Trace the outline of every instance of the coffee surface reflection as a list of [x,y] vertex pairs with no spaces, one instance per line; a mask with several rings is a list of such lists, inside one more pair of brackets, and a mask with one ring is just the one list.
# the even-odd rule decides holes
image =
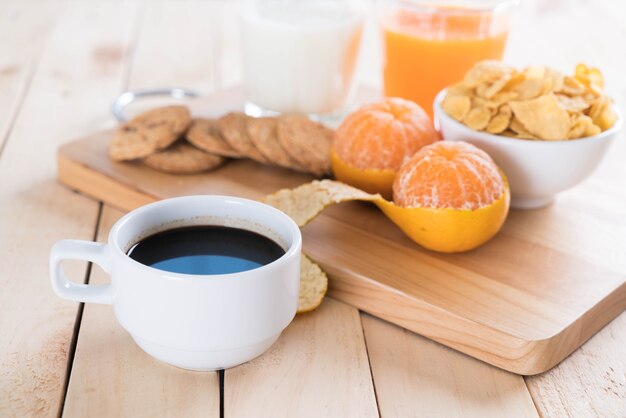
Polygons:
[[211,275],[235,273],[254,269],[270,263],[281,257],[285,252],[283,248],[271,239],[258,233],[242,229],[222,226],[210,226],[205,225],[178,228],[162,231],[142,239],[128,251],[128,255],[133,259],[147,266],[166,271],[185,274],[204,275]]

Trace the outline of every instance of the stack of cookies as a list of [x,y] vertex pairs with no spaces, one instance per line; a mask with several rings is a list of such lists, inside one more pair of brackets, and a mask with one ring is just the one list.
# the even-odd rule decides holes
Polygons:
[[207,171],[220,166],[229,158],[249,158],[258,162],[322,176],[330,172],[329,154],[334,135],[333,131],[305,117],[288,115],[263,118],[252,118],[240,113],[230,113],[218,119],[191,118],[189,110],[183,106],[168,106],[147,111],[119,127],[110,143],[109,154],[114,161],[125,161],[141,159],[145,165],[164,172],[187,174]]

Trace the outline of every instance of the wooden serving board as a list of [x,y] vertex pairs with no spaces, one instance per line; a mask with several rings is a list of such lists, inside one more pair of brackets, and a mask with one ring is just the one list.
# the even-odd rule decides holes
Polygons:
[[[529,375],[546,371],[562,360],[626,308],[626,226],[623,221],[626,210],[626,193],[617,180],[607,184],[606,179],[623,177],[624,171],[616,158],[615,163],[574,191],[563,193],[551,207],[533,211],[511,211],[503,230],[486,245],[467,253],[446,255],[424,250],[411,241],[371,204],[357,202],[340,204],[330,208],[303,229],[305,251],[326,270],[330,278],[330,296],[486,362],[515,373]],[[191,194],[226,194],[256,199],[279,188],[292,187],[311,180],[308,176],[243,160],[230,162],[216,171],[199,175],[170,175],[154,171],[137,163],[114,163],[106,157],[110,130],[65,145],[58,151],[58,175],[61,183],[125,211],[160,199]]]

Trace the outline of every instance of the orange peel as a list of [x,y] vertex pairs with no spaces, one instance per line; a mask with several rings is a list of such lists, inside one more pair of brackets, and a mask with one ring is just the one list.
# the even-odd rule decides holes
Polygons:
[[379,192],[385,199],[392,199],[392,188],[396,174],[396,170],[388,169],[362,169],[354,166],[344,161],[338,156],[334,150],[331,150],[330,157],[332,170],[336,178],[344,183],[352,185],[368,193],[375,193]]
[[383,199],[374,200],[374,204],[411,239],[423,247],[435,251],[447,253],[465,252],[481,246],[495,236],[502,226],[507,216],[510,204],[510,191],[507,183],[505,190],[499,198],[491,204],[477,209],[432,208],[412,207],[402,207]]
[[447,253],[462,252],[476,248],[491,239],[501,228],[507,216],[510,204],[510,193],[507,178],[502,173],[505,184],[505,189],[501,196],[491,204],[474,210],[466,209],[411,207],[402,207],[386,200],[380,194],[370,194],[349,185],[336,181],[329,180],[315,181],[301,185],[293,189],[283,189],[266,197],[263,201],[281,210],[294,219],[299,226],[303,226],[332,204],[352,200],[368,201],[373,203],[412,240],[423,247],[435,251]]

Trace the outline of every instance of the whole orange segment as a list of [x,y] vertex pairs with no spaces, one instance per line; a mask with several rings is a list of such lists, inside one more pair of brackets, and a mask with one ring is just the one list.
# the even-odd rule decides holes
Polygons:
[[348,115],[337,130],[332,148],[333,157],[331,163],[337,179],[373,193],[377,192],[387,196],[391,196],[391,188],[388,180],[391,172],[396,172],[404,162],[422,147],[438,140],[439,136],[423,109],[411,101],[397,98],[387,98],[383,101],[366,105]]
[[489,240],[500,230],[507,216],[510,204],[510,193],[506,177],[487,153],[468,143],[442,141],[423,148],[410,159],[398,172],[393,186],[394,203],[381,201],[376,203],[403,231],[419,244],[427,248],[442,252],[456,252],[465,251],[475,248]]

